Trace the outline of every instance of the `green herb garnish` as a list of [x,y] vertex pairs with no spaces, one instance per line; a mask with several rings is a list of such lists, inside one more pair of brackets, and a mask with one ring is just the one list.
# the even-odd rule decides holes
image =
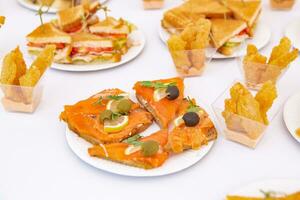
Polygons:
[[195,112],[196,113],[200,111],[200,107],[193,102],[190,98],[190,97],[185,98],[188,100],[189,104],[188,109],[187,107],[187,112]]
[[264,196],[265,199],[274,198],[278,196],[278,195],[282,196],[286,196],[286,194],[285,193],[281,193],[273,191],[268,191],[260,190],[260,191],[265,197]]
[[100,106],[104,105],[102,103],[103,97],[99,97],[99,98],[95,103],[94,101],[93,105],[102,105]]
[[121,116],[122,116],[122,114],[113,112],[112,115],[111,119],[114,120],[115,120]]
[[139,146],[143,143],[142,142],[138,141],[137,140],[143,137],[138,134],[136,135],[135,135],[124,140],[122,141],[125,143],[130,144],[135,146]]
[[175,86],[176,84],[176,82],[168,83],[155,82],[147,81],[143,81],[139,83],[141,84],[141,85],[145,87],[149,87],[157,89],[166,88],[168,88],[170,86]]
[[102,101],[105,100],[117,100],[115,101],[120,100],[124,98],[124,96],[116,95],[110,95],[106,97],[99,97],[99,98],[95,103],[94,101],[93,105],[101,105],[101,106],[103,105]]

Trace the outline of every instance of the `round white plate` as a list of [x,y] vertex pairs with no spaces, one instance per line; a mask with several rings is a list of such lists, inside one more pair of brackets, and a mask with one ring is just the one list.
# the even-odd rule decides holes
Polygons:
[[121,61],[116,63],[105,63],[101,64],[97,63],[91,64],[81,64],[83,65],[76,64],[78,65],[72,64],[61,64],[53,63],[52,67],[50,68],[66,71],[75,71],[79,72],[94,71],[102,70],[116,67],[124,64],[134,59],[141,53],[145,46],[146,42],[146,40],[143,32],[139,30],[137,30],[132,32],[129,36],[129,38],[133,41],[134,45],[135,46],[131,47],[125,55],[123,55]]
[[287,128],[292,136],[300,143],[300,137],[296,135],[295,130],[296,132],[296,129],[300,128],[300,93],[297,93],[288,98],[287,102],[285,104],[283,112],[283,117]]
[[226,195],[235,195],[251,197],[264,197],[264,196],[261,191],[268,192],[274,191],[275,192],[287,194],[295,193],[300,191],[300,180],[286,179],[276,179],[272,180],[269,180],[256,182],[248,185]]
[[[208,143],[208,145],[203,147],[197,151],[191,150],[186,151],[178,155],[172,156],[160,167],[158,168],[147,170],[139,168],[129,166],[106,160],[94,157],[89,156],[88,152],[88,148],[93,145],[81,138],[76,134],[67,128],[66,131],[66,138],[69,145],[71,149],[80,159],[94,167],[108,172],[120,175],[138,177],[150,177],[161,176],[170,174],[178,172],[190,167],[199,161],[209,152],[213,145],[214,141]],[[155,132],[160,129],[156,125],[152,125],[141,135],[148,135]]]
[[[28,0],[17,0],[19,4],[26,8],[27,8],[34,11],[38,11],[40,7],[40,5],[37,5],[32,3]],[[50,7],[50,9],[49,7],[48,13],[56,13],[58,11],[57,8]],[[109,0],[99,0],[100,3],[103,4]],[[48,8],[45,7],[44,10],[47,10]]]
[[287,26],[285,30],[285,36],[286,36],[292,41],[292,45],[296,48],[300,49],[300,37],[299,39],[300,31],[300,22],[299,20],[295,20]]
[[[270,28],[265,25],[266,24],[258,23],[254,36],[252,39],[248,39],[244,44],[242,44],[241,48],[236,50],[234,54],[230,56],[226,56],[217,52],[214,48],[208,48],[208,50],[207,54],[209,58],[220,59],[230,58],[239,57],[245,55],[246,55],[246,48],[248,44],[253,44],[259,49],[261,49],[267,45],[271,38],[271,32]],[[159,35],[162,41],[166,44],[167,41],[170,36],[170,35],[160,24],[158,28]]]

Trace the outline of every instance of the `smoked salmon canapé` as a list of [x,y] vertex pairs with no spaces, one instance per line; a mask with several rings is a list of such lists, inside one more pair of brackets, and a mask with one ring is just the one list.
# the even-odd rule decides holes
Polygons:
[[129,99],[129,95],[120,89],[107,89],[85,100],[80,101],[73,105],[66,105],[60,116],[60,119],[66,122],[69,128],[74,132],[89,142],[96,144],[110,143],[119,142],[143,131],[151,125],[153,121],[152,115],[138,104]]
[[184,84],[183,79],[179,78],[172,78],[168,79],[151,81],[140,81],[135,84],[134,89],[136,92],[136,96],[139,102],[151,113],[158,124],[162,128],[168,128],[169,125],[176,116],[176,114],[182,102],[184,95]]
[[179,153],[185,150],[190,149],[196,150],[200,148],[204,145],[206,145],[211,141],[217,139],[217,132],[215,127],[209,116],[206,111],[197,105],[195,100],[188,97],[184,99],[179,109],[177,117],[173,122],[173,125],[170,131],[168,139],[168,143],[165,148],[165,149],[174,153]]
[[131,166],[147,169],[151,169],[159,167],[168,159],[169,153],[164,150],[164,146],[166,145],[168,138],[168,130],[164,129],[152,134],[152,135],[143,138],[139,135],[133,136],[127,139],[122,142],[109,144],[96,145],[88,149],[88,152],[90,156],[101,158],[124,164]]

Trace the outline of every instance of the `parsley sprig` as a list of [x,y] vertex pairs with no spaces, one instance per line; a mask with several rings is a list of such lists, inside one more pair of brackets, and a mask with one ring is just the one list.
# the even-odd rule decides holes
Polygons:
[[141,142],[137,140],[143,137],[138,134],[136,135],[135,135],[124,140],[123,141],[123,142],[134,146],[138,146],[142,145],[142,142]]
[[116,100],[116,101],[120,100],[124,98],[124,96],[118,95],[110,95],[106,97],[103,97],[101,95],[95,103],[94,101],[94,105],[101,105],[102,107],[103,103],[103,100]]
[[200,111],[200,107],[194,103],[194,101],[189,97],[187,97],[187,99],[189,103],[189,105],[187,109],[187,112],[196,112],[196,113]]
[[273,191],[268,191],[260,190],[260,191],[265,197],[265,199],[274,198],[279,195],[283,196],[287,196],[286,195],[285,193],[281,193]]
[[147,81],[144,81],[140,82],[141,85],[145,87],[150,87],[155,89],[168,88],[170,86],[175,86],[176,84],[176,82],[166,83],[157,82]]

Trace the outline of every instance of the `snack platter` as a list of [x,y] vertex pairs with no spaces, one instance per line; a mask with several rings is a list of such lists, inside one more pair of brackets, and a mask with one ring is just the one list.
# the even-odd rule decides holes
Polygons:
[[300,120],[299,40],[300,28],[297,16],[300,4],[294,0],[120,0],[33,0],[14,0],[0,3],[0,152],[1,157],[0,178],[0,199],[70,199],[74,200],[107,198],[113,200],[126,199],[171,199],[235,200],[300,200],[299,164]]

